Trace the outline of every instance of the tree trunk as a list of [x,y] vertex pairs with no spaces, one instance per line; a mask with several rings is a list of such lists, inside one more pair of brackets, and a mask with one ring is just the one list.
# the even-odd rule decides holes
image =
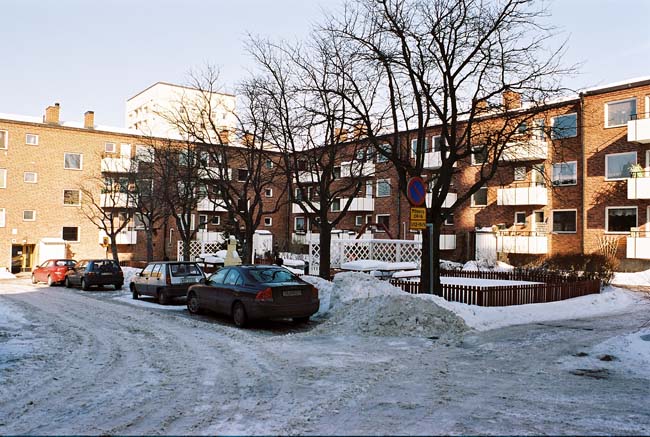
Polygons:
[[114,241],[117,235],[115,235],[111,237],[111,249],[113,260],[114,260],[119,263],[119,254],[118,250],[117,245]]
[[253,264],[253,238],[254,232],[252,231],[252,227],[248,227],[245,231],[245,240],[242,245],[244,260],[243,258],[243,263],[248,264]]
[[427,209],[427,223],[433,223],[433,239],[431,240],[428,228],[424,231],[422,241],[422,253],[420,293],[429,293],[431,289],[435,295],[442,295],[442,289],[440,279],[440,230],[442,222],[433,218],[441,213],[433,214],[431,209]]
[[191,236],[192,235],[187,232],[181,232],[181,234],[183,242],[183,260],[186,261],[190,261],[190,248]]
[[331,280],[330,274],[331,258],[331,227],[327,222],[326,218],[323,222],[321,220],[319,245],[320,245],[319,277],[327,280]]
[[148,263],[152,261],[153,261],[153,230],[151,229],[147,229],[146,232],[146,240],[147,238],[146,245],[147,243],[146,249],[147,247],[146,259]]

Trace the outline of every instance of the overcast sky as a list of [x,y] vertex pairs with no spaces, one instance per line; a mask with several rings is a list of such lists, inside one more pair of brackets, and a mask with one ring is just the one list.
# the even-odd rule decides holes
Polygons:
[[[157,81],[186,84],[188,71],[207,63],[219,66],[223,82],[231,90],[251,65],[243,47],[247,33],[279,39],[303,38],[324,10],[335,9],[341,0],[106,0],[102,1],[82,0],[1,0],[0,46],[3,60],[0,70],[0,112],[39,116],[47,105],[60,102],[62,120],[81,120],[86,110],[94,110],[97,124],[124,126],[124,101]],[[650,0],[556,0],[551,3],[552,22],[563,29],[570,38],[566,62],[571,63],[582,61],[581,75],[566,82],[567,87],[579,88],[650,75]]]

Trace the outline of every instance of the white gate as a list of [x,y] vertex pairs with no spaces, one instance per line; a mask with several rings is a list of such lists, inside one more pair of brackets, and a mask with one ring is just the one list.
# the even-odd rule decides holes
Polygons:
[[[214,253],[222,249],[223,244],[220,242],[209,242],[192,240],[190,243],[190,259],[186,261],[195,261],[199,254],[206,253]],[[183,255],[183,241],[177,241],[177,261],[185,261]]]
[[491,230],[475,230],[475,260],[486,260],[496,262],[497,258],[497,233]]

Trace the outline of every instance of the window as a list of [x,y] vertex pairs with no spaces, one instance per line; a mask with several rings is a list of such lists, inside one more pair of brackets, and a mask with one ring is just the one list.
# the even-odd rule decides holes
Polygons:
[[390,155],[391,151],[391,147],[390,144],[381,144],[379,147],[380,151],[378,151],[376,158],[376,163],[383,163],[388,161],[389,160],[387,156],[385,155]]
[[264,225],[267,226],[272,226],[272,217],[265,217],[264,220]]
[[526,167],[515,167],[514,170],[514,180],[517,181],[522,181],[526,179]]
[[333,174],[333,179],[337,179],[341,178],[341,167],[339,166],[335,166],[337,167],[333,167],[333,171],[332,176]]
[[367,179],[365,189],[366,187],[365,196],[367,198],[372,198],[373,196],[373,187],[374,185],[372,180],[368,180]]
[[[382,224],[387,228],[385,229],[389,229],[390,221],[390,215],[388,214],[381,214],[376,216],[377,224],[381,225]],[[383,229],[378,229],[377,232],[384,232]]]
[[305,221],[305,217],[295,217],[294,222],[294,227],[295,231],[305,231],[306,229]]
[[359,227],[363,225],[363,216],[355,216],[355,226]]
[[629,120],[632,120],[636,115],[636,99],[622,100],[624,101],[613,102],[605,104],[605,127],[610,127],[625,126]]
[[443,140],[442,136],[435,136],[432,138],[433,146],[433,152],[440,152],[444,143],[444,138]]
[[613,180],[631,177],[631,167],[636,164],[636,152],[627,152],[625,153],[621,153],[606,155],[605,160],[605,180]]
[[27,145],[38,145],[39,140],[39,136],[35,134],[26,134],[26,138],[25,140]]
[[33,210],[24,210],[23,213],[23,221],[35,221],[36,217],[36,212]]
[[216,215],[211,218],[211,222],[209,222],[213,225],[220,225],[220,216]]
[[552,183],[554,186],[571,185],[577,185],[577,161],[573,161],[571,162],[561,163],[557,163],[553,164],[552,173]]
[[267,159],[265,163],[265,167],[268,169],[272,169],[274,165],[272,160],[271,159]]
[[154,149],[146,145],[136,144],[135,149],[135,157],[138,162],[154,162]]
[[304,196],[303,195],[303,190],[300,188],[296,188],[295,191],[295,196],[294,196],[296,201],[302,201]]
[[33,172],[24,172],[24,182],[27,183],[37,183],[37,173]]
[[606,207],[606,232],[615,233],[628,233],[630,229],[637,226],[637,207]]
[[552,118],[551,123],[552,123],[551,136],[552,139],[560,139],[569,138],[577,136],[577,114],[573,113],[571,114],[563,115]]
[[446,225],[450,226],[454,225],[454,214],[452,213],[447,213],[446,217],[444,219],[444,225]]
[[488,202],[488,191],[487,187],[481,187],[478,191],[473,194],[472,193],[471,202],[471,206],[487,206]]
[[62,230],[62,239],[66,241],[77,242],[79,241],[79,228],[77,227],[63,227]]
[[366,218],[365,223],[372,223],[372,220],[373,216],[371,215],[366,215]]
[[265,197],[269,197],[267,198],[273,197],[273,189],[271,188],[266,188],[265,191]]
[[544,141],[545,139],[545,120],[543,119],[535,119],[533,122],[533,131],[532,135],[533,139],[540,141]]
[[237,179],[238,181],[243,182],[247,181],[249,176],[248,171],[247,169],[238,169],[238,174]]
[[76,153],[64,153],[64,169],[82,170],[82,154]]
[[524,121],[523,121],[517,126],[516,133],[519,134],[525,134],[527,131],[527,123]]
[[0,227],[5,227],[6,225],[6,209],[4,208],[0,208]]
[[554,210],[552,213],[552,231],[559,233],[576,233],[577,229],[577,210]]
[[[417,152],[417,148],[418,144],[417,139],[413,139],[411,142],[411,152],[412,156],[416,156]],[[428,140],[426,137],[424,140],[423,154],[424,153],[428,152]]]
[[7,187],[7,169],[0,169],[0,189],[3,189]]
[[472,164],[474,165],[478,165],[482,164],[486,162],[488,157],[487,147],[485,146],[476,146],[478,147],[473,147],[472,154]]
[[524,212],[515,212],[515,224],[518,225],[525,225],[526,223],[526,213]]
[[0,130],[0,149],[7,149],[8,147],[8,131],[4,130]]
[[376,196],[379,197],[386,197],[390,196],[390,180],[388,179],[382,179],[377,181],[377,189]]
[[199,230],[206,230],[208,221],[208,216],[204,214],[199,214],[198,217],[199,222],[198,227]]
[[106,142],[105,145],[105,153],[115,153],[116,151],[116,144],[114,143]]
[[341,200],[340,198],[336,198],[332,200],[331,209],[333,212],[337,212],[341,210]]

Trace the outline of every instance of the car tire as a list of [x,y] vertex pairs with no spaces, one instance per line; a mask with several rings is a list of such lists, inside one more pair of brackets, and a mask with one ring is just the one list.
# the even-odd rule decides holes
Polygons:
[[55,284],[51,276],[52,275],[48,275],[47,280],[47,285],[51,287],[51,286],[55,285]]
[[115,290],[120,290],[122,288],[123,284],[121,281],[120,283],[118,283],[114,284]]
[[35,277],[33,273],[31,276],[31,280],[32,284],[37,284],[38,282]]
[[71,281],[70,283],[69,277],[66,276],[65,281],[64,279],[64,284],[66,288],[71,288],[72,286]]
[[192,292],[188,295],[186,304],[189,312],[192,314],[201,314],[202,310],[201,310],[198,298],[196,294]]
[[246,311],[244,306],[241,302],[237,302],[233,305],[232,314],[233,322],[237,327],[242,328],[246,325],[247,321],[247,316]]
[[88,291],[90,287],[88,285],[85,279],[82,278],[81,281],[81,286],[82,290],[87,291]]
[[169,298],[165,290],[161,289],[162,290],[159,290],[157,294],[158,302],[161,305],[167,305],[169,302]]
[[309,322],[310,318],[311,317],[307,316],[305,317],[295,317],[292,319],[294,323],[299,324],[305,324]]
[[132,297],[134,300],[138,300],[139,298],[139,294],[136,289],[135,285],[132,283],[130,286],[131,291],[132,293]]

